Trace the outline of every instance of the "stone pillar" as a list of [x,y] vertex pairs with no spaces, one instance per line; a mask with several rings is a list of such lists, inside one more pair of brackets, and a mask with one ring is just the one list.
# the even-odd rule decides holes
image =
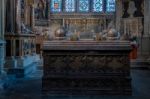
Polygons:
[[16,3],[16,21],[17,33],[20,34],[21,32],[21,0],[17,0]]
[[4,60],[5,53],[5,49],[4,51],[5,47],[4,35],[5,29],[4,31],[5,27],[4,28],[5,24],[5,20],[4,22],[5,18],[5,2],[7,1],[3,0],[0,0],[0,75],[3,71],[3,67],[5,58]]
[[0,0],[0,91],[4,89],[5,82],[6,76],[6,72],[5,74],[4,69],[5,55],[5,43],[4,39],[5,27],[5,4],[6,0]]
[[31,25],[32,31],[34,28],[34,24],[35,26],[34,20],[35,22],[34,15],[34,5],[31,5]]
[[28,12],[28,8],[29,9],[27,4],[27,0],[24,1],[24,7],[25,5],[24,10],[24,22],[26,26],[28,24],[28,20],[31,21],[28,19],[28,15],[30,15],[30,12]]
[[144,33],[142,43],[142,54],[148,56],[150,55],[150,45],[149,47],[150,41],[150,0],[144,0]]
[[0,39],[4,39],[5,25],[5,4],[7,0],[1,0],[0,3]]
[[15,9],[16,5],[15,7],[16,3],[15,1],[17,0],[7,0],[6,7],[6,32],[9,33],[16,33],[16,28],[17,30],[16,25],[16,14],[15,11],[16,13]]
[[150,41],[150,0],[144,0],[144,32],[143,43],[143,53],[145,50],[144,49],[148,49],[146,50],[148,58],[147,59],[150,64],[150,45],[149,47]]
[[32,13],[33,9],[32,11],[33,6],[32,8],[33,0],[25,0],[25,13],[24,11],[25,15],[24,13],[25,17],[25,25],[27,25],[31,27],[32,29],[32,18],[33,14]]
[[16,67],[16,63],[15,56],[16,51],[15,51],[16,49],[15,44],[16,46],[15,41],[15,37],[12,37],[17,34],[18,30],[18,24],[16,20],[19,20],[19,17],[17,15],[18,10],[16,9],[18,9],[17,5],[18,1],[21,1],[19,0],[7,0],[6,5],[6,16],[5,21],[6,19],[5,31],[6,47],[7,53],[11,53],[8,55],[6,55],[6,62],[4,67],[7,71],[8,68],[12,68]]
[[149,34],[149,0],[144,0],[144,24],[145,22],[144,30],[144,34],[145,36]]
[[122,13],[123,9],[122,11],[122,0],[117,0],[116,3],[116,27],[117,31],[121,32],[121,25]]

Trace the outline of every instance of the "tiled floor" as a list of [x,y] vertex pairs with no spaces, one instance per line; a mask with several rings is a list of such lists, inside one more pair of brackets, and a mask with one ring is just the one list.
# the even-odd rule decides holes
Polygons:
[[42,71],[37,71],[33,73],[29,76],[28,76],[23,79],[17,79],[17,80],[11,87],[6,90],[2,92],[0,92],[0,99],[150,99],[150,70],[137,70],[133,69],[135,70],[131,70],[133,91],[133,95],[131,96],[52,96],[54,95],[49,96],[45,96],[41,94],[41,83]]

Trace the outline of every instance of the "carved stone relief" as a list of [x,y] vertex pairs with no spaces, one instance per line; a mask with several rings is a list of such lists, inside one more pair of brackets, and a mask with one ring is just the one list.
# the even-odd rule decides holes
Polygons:
[[83,55],[60,55],[62,56],[56,55],[44,55],[45,64],[44,64],[49,71],[50,72],[55,72],[57,73],[61,71],[64,72],[70,72],[68,71],[77,72],[93,72],[97,72],[101,71],[101,70],[105,72],[110,71],[114,71],[116,72],[121,70],[125,70],[129,69],[128,67],[129,63],[128,65],[129,59],[128,61],[128,56],[117,56],[105,55],[107,56],[101,55]]

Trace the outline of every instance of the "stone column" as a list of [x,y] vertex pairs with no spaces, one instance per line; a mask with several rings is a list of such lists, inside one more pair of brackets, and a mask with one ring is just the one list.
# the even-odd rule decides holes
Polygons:
[[144,33],[142,43],[143,41],[142,46],[143,44],[142,49],[142,54],[148,56],[150,55],[150,45],[149,47],[150,41],[150,0],[144,0]]
[[149,34],[149,0],[144,0],[144,24],[145,22],[144,30],[144,34],[145,36]]
[[5,3],[6,1],[5,0],[1,0],[0,3],[0,39],[4,39],[4,32],[5,26],[4,28],[5,25],[5,21],[4,23],[5,17]]
[[147,59],[149,62],[150,64],[150,44],[149,46],[150,42],[150,0],[144,0],[144,31],[143,44],[143,53],[145,51],[148,57]]
[[[5,36],[6,42],[7,40],[6,47],[8,52],[7,52],[8,54],[10,51],[10,55],[8,56],[6,56],[6,62],[4,68],[7,69],[12,68],[16,66],[16,61],[14,57],[15,57],[15,49],[16,51],[15,42],[15,37],[12,37],[17,34],[18,31],[16,30],[18,29],[17,24],[18,17],[16,13],[17,13],[17,5],[16,7],[18,0],[7,0],[6,5],[6,15],[5,19],[6,23],[5,28]],[[11,49],[8,49],[9,48]]]
[[15,9],[16,5],[15,7],[16,3],[15,1],[17,0],[7,0],[6,7],[6,32],[9,33],[16,33],[16,16]]
[[116,3],[116,27],[117,31],[121,32],[121,28],[120,30],[121,27],[121,23],[122,15],[123,10],[122,9],[122,0],[117,0]]
[[25,25],[27,25],[31,27],[32,27],[31,20],[32,22],[32,17],[31,19],[32,13],[32,0],[25,0],[25,13],[24,11],[25,15],[24,13],[25,17]]
[[5,49],[4,51],[5,47],[5,43],[4,38],[5,26],[4,28],[5,24],[5,20],[4,22],[5,18],[5,2],[7,1],[3,0],[0,0],[0,75],[1,75],[3,71],[4,62],[5,58],[4,60],[5,53]]
[[26,2],[28,1],[25,0],[24,3],[24,24],[27,25],[28,23],[28,14],[29,16],[27,4]]
[[21,0],[16,0],[16,21],[17,33],[20,34],[21,32]]
[[31,17],[30,15],[31,19],[31,27],[33,31],[34,28],[34,24],[35,26],[34,19],[34,5],[31,5]]

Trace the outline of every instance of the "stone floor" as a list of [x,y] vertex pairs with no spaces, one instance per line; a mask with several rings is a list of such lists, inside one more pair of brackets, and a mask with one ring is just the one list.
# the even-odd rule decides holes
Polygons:
[[13,85],[6,89],[8,90],[2,91],[0,93],[0,99],[150,99],[150,70],[141,70],[133,69],[132,71],[131,69],[132,81],[133,91],[133,95],[131,96],[70,96],[48,95],[50,96],[42,95],[41,92],[41,84],[42,70],[38,70],[32,73],[31,75],[24,78],[19,78],[15,81]]

